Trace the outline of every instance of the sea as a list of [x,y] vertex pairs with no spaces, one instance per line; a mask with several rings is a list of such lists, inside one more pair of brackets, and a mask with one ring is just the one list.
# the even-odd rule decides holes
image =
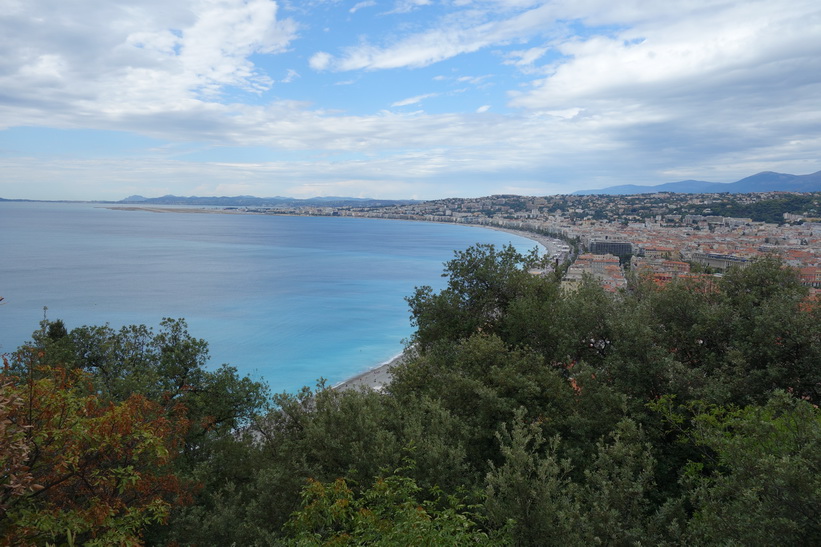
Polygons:
[[0,353],[10,352],[29,340],[43,318],[63,320],[67,328],[107,324],[116,330],[125,325],[144,324],[157,330],[163,317],[186,319],[190,335],[208,341],[210,369],[226,363],[236,367],[240,374],[267,382],[274,392],[295,392],[303,386],[314,386],[321,377],[330,386],[381,364],[400,354],[413,331],[406,299],[420,285],[444,288],[443,266],[455,253],[477,243],[512,244],[522,252],[541,246],[532,240],[500,231],[459,225],[378,219],[115,210],[98,203],[0,202]]

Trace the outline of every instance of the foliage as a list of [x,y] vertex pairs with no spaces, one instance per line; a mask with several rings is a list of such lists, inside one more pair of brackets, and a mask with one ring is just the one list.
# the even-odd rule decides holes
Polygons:
[[[524,409],[518,409],[512,431],[503,426],[497,437],[501,445],[502,464],[498,466],[492,465],[486,480],[487,495],[486,510],[491,524],[498,528],[509,525],[515,545],[572,544],[574,519],[579,509],[571,489],[572,485],[569,475],[571,461],[561,459],[558,454],[559,436],[555,437],[546,442],[541,433],[538,423],[526,423],[524,419]],[[544,446],[546,454],[540,454]]]
[[4,489],[0,495],[0,536],[4,541],[37,542],[46,539],[56,540],[70,533],[89,545],[138,544],[145,525],[166,519],[172,504],[186,502],[185,485],[175,476],[171,465],[188,427],[183,408],[166,409],[140,395],[134,395],[121,402],[111,403],[100,398],[89,386],[88,375],[80,371],[46,368],[37,370],[37,379],[17,376],[5,369],[2,375],[4,409],[0,458],[4,472]]
[[710,207],[714,215],[735,217],[750,218],[754,221],[780,224],[784,222],[784,213],[800,214],[814,210],[817,206],[818,198],[812,195],[789,194],[773,199],[768,199],[747,203],[733,199],[719,202],[711,203]]
[[696,544],[772,545],[779,544],[817,544],[821,537],[821,414],[815,406],[780,391],[774,392],[764,406],[750,405],[743,408],[708,405],[698,402],[678,406],[671,397],[661,400],[653,405],[686,440],[699,446],[705,455],[701,461],[692,461],[685,468],[681,480],[686,486],[686,499],[695,508],[688,527],[689,542]]
[[[393,371],[393,381],[384,391],[338,391],[324,386],[268,397],[264,387],[228,366],[207,370],[207,344],[189,335],[183,321],[164,320],[158,332],[143,326],[66,328],[61,322],[44,322],[30,346],[10,356],[0,400],[0,476],[3,531],[24,529],[39,541],[69,539],[57,526],[76,531],[78,543],[118,533],[128,540],[160,545],[475,544],[551,545],[814,544],[820,541],[819,443],[821,391],[821,304],[811,301],[792,270],[769,258],[728,272],[720,279],[705,275],[680,279],[662,287],[635,275],[619,293],[608,293],[590,279],[574,292],[562,291],[555,275],[531,275],[534,257],[481,245],[459,253],[444,267],[448,285],[440,292],[421,286],[408,300],[416,332],[410,357]],[[142,420],[130,426],[139,453],[117,452],[87,462],[101,484],[147,484],[166,476],[174,488],[142,490],[131,521],[116,496],[102,499],[116,509],[101,521],[84,510],[92,495],[68,480],[77,496],[62,496],[43,466],[43,444],[32,445],[36,426],[82,455],[115,442],[90,424],[120,422],[125,414]],[[64,408],[63,429],[47,420],[23,421],[24,408]],[[168,509],[167,501],[196,482],[190,505]],[[173,425],[166,436],[152,431],[159,419]],[[35,404],[25,386],[36,386],[45,393]]]
[[660,543],[667,533],[669,525],[653,503],[652,496],[655,486],[655,461],[641,429],[631,419],[622,420],[610,435],[598,441],[594,458],[583,474],[574,479],[572,460],[560,458],[561,438],[557,436],[547,440],[542,436],[540,424],[526,420],[524,409],[519,409],[510,432],[504,425],[498,435],[504,462],[500,467],[493,466],[486,479],[487,498],[485,506],[490,522],[498,528],[507,526],[516,545],[571,545]]
[[24,404],[24,399],[17,391],[12,383],[4,378],[4,383],[0,384],[0,446],[0,488],[0,517],[5,516],[11,501],[18,497],[26,495],[42,489],[41,485],[36,484],[27,464],[32,447],[29,443],[27,437],[28,427],[19,425],[16,421],[17,414]]
[[[247,425],[254,416],[265,408],[268,394],[266,385],[246,377],[240,377],[234,367],[223,365],[214,370],[205,369],[208,356],[207,342],[189,335],[185,320],[162,319],[158,333],[144,325],[123,326],[118,332],[108,326],[80,327],[66,333],[61,321],[44,321],[30,346],[22,348],[13,358],[11,367],[19,373],[24,369],[36,370],[38,365],[49,365],[86,371],[95,391],[101,398],[114,402],[123,401],[134,394],[140,394],[168,409],[183,404],[191,424],[184,447],[186,458],[182,461],[193,464],[207,460],[210,446],[241,426]],[[54,338],[51,333],[55,330],[62,333]]]
[[377,478],[370,488],[357,495],[343,478],[330,483],[322,483],[312,479],[302,491],[302,508],[294,514],[286,526],[295,538],[288,544],[301,546],[316,545],[417,545],[421,546],[502,545],[502,541],[490,541],[487,535],[479,530],[474,515],[454,496],[443,500],[440,493],[431,500],[419,500],[420,489],[412,478],[402,475],[400,470],[388,477]]
[[413,296],[408,298],[412,314],[412,322],[417,328],[413,340],[423,348],[435,340],[457,340],[477,332],[488,334],[495,332],[507,308],[526,288],[533,278],[526,270],[536,262],[535,254],[523,257],[510,245],[498,250],[492,245],[479,244],[464,251],[457,251],[454,259],[446,263],[444,276],[448,277],[448,287],[436,295],[429,286],[418,288]]
[[[65,396],[78,393],[84,397],[92,397],[99,409],[111,409],[99,419],[121,417],[130,410],[149,427],[155,417],[186,426],[175,430],[175,436],[166,439],[170,443],[164,466],[169,484],[185,485],[185,500],[193,495],[198,500],[229,478],[237,461],[248,460],[250,445],[237,431],[249,424],[268,402],[266,386],[247,377],[239,377],[235,368],[225,365],[211,371],[205,368],[208,354],[206,343],[189,335],[184,321],[164,319],[158,333],[142,325],[128,326],[116,331],[108,327],[82,327],[67,331],[62,321],[44,321],[31,342],[7,358],[6,376],[31,385],[52,382],[60,375],[74,386]],[[170,519],[173,523],[186,509],[180,503],[173,506],[156,504],[152,518],[138,523],[135,519],[133,529],[146,534],[155,543],[162,541],[171,528],[157,525]],[[68,414],[86,408],[79,402],[70,404],[64,400]],[[42,517],[40,506],[36,506],[37,519]],[[74,434],[72,430],[63,434],[69,437]],[[141,478],[144,472],[135,467]],[[139,430],[134,434],[147,435]]]

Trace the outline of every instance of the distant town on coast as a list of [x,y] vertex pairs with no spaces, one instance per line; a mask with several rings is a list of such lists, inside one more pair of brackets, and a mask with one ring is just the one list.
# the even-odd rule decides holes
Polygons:
[[250,196],[196,197],[166,196],[151,198],[134,195],[117,202],[100,202],[119,207],[168,211],[170,206],[186,206],[186,211],[233,213],[376,218],[475,225],[547,237],[540,240],[548,249],[547,270],[561,267],[565,288],[577,285],[586,273],[599,280],[605,289],[613,291],[626,285],[625,271],[642,270],[660,283],[696,273],[721,273],[731,266],[744,266],[759,257],[776,256],[786,265],[795,268],[814,298],[821,290],[821,172],[801,176],[767,171],[728,184],[691,180],[645,187],[629,185],[550,196],[495,195],[476,198],[455,198],[426,201],[331,197],[300,199],[283,197],[265,198]]
[[[563,279],[565,286],[575,286],[586,273],[598,279],[606,289],[615,290],[626,285],[625,270],[643,270],[659,282],[694,273],[719,273],[734,265],[745,266],[758,257],[777,256],[784,264],[798,269],[802,281],[815,296],[821,289],[821,173],[799,176],[766,172],[729,184],[688,181],[644,188],[644,193],[623,194],[625,187],[574,194],[540,197],[499,195],[477,198],[457,198],[428,201],[399,201],[338,198],[303,200],[252,197],[186,198],[171,196],[150,199],[135,195],[120,202],[140,208],[175,205],[218,206],[225,212],[289,215],[340,216],[454,223],[483,226],[544,236],[564,242],[547,246],[551,259],[548,268],[564,264]],[[711,192],[686,192],[710,184]],[[804,188],[803,192],[783,188]]]
[[[0,461],[9,462],[8,495],[0,500],[0,544],[121,545],[257,545],[375,544],[406,545],[803,545],[821,541],[821,462],[821,337],[821,192],[780,189],[745,193],[684,193],[665,191],[625,195],[495,196],[427,201],[381,202],[340,198],[299,202],[251,204],[263,198],[137,198],[117,202],[5,204],[7,226],[29,215],[44,224],[27,242],[48,241],[68,222],[49,224],[45,217],[65,215],[87,231],[62,233],[57,245],[76,255],[75,240],[95,239],[77,266],[8,237],[28,255],[43,255],[66,282],[94,275],[93,297],[160,247],[167,267],[157,282],[127,284],[126,299],[148,298],[166,278],[175,293],[213,273],[217,288],[240,279],[253,281],[231,306],[263,329],[238,328],[228,343],[237,355],[314,309],[328,317],[339,286],[364,285],[356,305],[340,308],[351,316],[372,314],[362,297],[381,282],[339,266],[343,241],[368,248],[355,262],[376,270],[372,258],[393,254],[405,232],[478,233],[503,245],[470,242],[444,265],[442,289],[418,284],[406,299],[414,329],[401,356],[343,382],[272,394],[271,386],[229,364],[207,368],[209,342],[190,333],[185,319],[164,318],[157,330],[145,325],[76,327],[45,315],[31,341],[4,357],[0,390]],[[288,271],[311,255],[328,260],[299,272],[320,271],[323,291],[293,289],[299,311],[289,315],[261,288],[288,284],[287,277],[257,273]],[[98,250],[118,248],[96,237],[113,226],[142,242],[107,260],[120,268],[105,271]],[[277,271],[273,261],[235,261],[230,257],[273,255],[286,247],[264,246],[278,238],[310,248]],[[333,320],[330,327],[289,331],[303,344],[319,345],[343,328]],[[544,243],[548,254],[537,258],[502,233],[459,227],[488,227]],[[42,279],[37,288],[54,282],[54,268],[25,264],[24,276]],[[211,240],[240,252],[197,263]],[[175,225],[195,235],[190,246],[157,236]],[[155,295],[151,310],[168,310],[175,300],[166,292]],[[313,239],[295,239],[288,225],[307,225]],[[295,367],[278,345],[267,358]],[[218,329],[229,330],[233,320],[217,314]],[[206,308],[221,308],[208,290]],[[435,238],[408,247],[426,249]]]

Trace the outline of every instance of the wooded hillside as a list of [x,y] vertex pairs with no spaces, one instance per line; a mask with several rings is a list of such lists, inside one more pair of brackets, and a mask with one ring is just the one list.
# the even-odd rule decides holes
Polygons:
[[422,286],[407,298],[416,332],[411,343],[414,356],[394,371],[394,380],[385,392],[332,390],[324,386],[271,396],[264,385],[239,376],[234,368],[206,369],[207,343],[192,337],[183,321],[165,320],[156,332],[149,328],[65,327],[60,321],[44,322],[30,344],[4,358],[0,396],[0,537],[5,544],[300,545],[748,545],[821,544],[821,305],[810,301],[794,272],[766,259],[718,278],[692,277],[663,286],[634,277],[625,291],[611,295],[589,280],[576,292],[562,292],[556,279],[526,273],[535,258],[481,244],[458,254],[445,267],[448,284],[440,293]]

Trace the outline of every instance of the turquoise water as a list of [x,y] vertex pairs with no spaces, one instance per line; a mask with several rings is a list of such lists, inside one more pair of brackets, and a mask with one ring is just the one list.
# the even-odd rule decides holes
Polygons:
[[243,373],[268,381],[274,391],[293,391],[322,377],[333,384],[386,361],[401,352],[403,342],[412,332],[405,298],[419,285],[443,286],[442,265],[455,251],[479,243],[512,244],[523,251],[535,247],[535,242],[502,232],[464,226],[368,219],[115,211],[91,204],[21,203],[0,203],[0,295],[6,299],[0,307],[0,352],[10,351],[29,339],[47,309],[48,319],[62,319],[68,328],[108,323],[114,328],[133,323],[156,327],[163,317],[186,318],[190,333],[209,342],[211,366],[229,362]]

